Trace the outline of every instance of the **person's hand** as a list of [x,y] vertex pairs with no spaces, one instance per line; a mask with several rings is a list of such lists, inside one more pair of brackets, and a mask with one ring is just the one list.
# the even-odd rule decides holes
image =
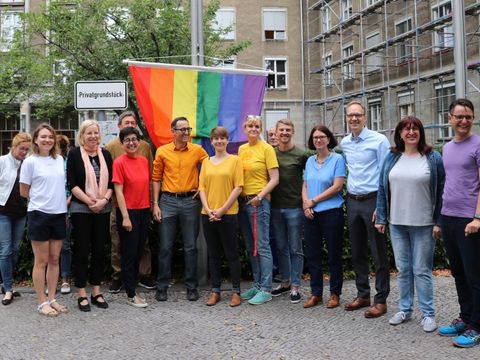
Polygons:
[[435,225],[433,226],[432,235],[434,239],[439,239],[441,235],[441,227],[437,225]]
[[372,223],[374,223],[375,225],[376,217],[376,209],[375,209],[372,215]]
[[382,234],[386,234],[385,233],[386,226],[383,224],[376,224],[374,225],[378,232]]
[[132,224],[129,218],[123,218],[122,225],[123,228],[128,232],[132,231]]
[[471,222],[466,225],[465,230],[465,236],[466,236],[477,233],[479,231],[480,227],[480,220],[475,218]]
[[261,204],[261,199],[257,196],[255,196],[255,197],[247,202],[247,204],[254,206],[260,206]]
[[94,204],[89,206],[89,209],[93,212],[97,214],[101,212],[105,207],[108,203],[108,200],[107,200],[103,198],[101,199],[96,199],[95,203]]
[[314,207],[316,205],[314,201],[312,200],[314,199],[307,199],[309,200],[304,200],[303,202],[303,206],[304,210],[310,208],[310,209]]
[[314,218],[314,212],[312,208],[306,208],[305,207],[304,212],[305,217],[311,220],[315,219]]
[[157,202],[154,202],[152,211],[153,219],[158,222],[161,222],[162,220],[161,211]]

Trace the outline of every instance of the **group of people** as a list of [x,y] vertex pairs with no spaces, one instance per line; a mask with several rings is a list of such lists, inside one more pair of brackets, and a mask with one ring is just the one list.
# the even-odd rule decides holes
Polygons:
[[[112,241],[113,292],[125,286],[128,305],[146,308],[147,302],[136,293],[136,286],[149,272],[150,253],[145,250],[151,216],[158,224],[159,240],[158,271],[155,300],[167,302],[174,242],[180,229],[184,255],[185,283],[188,301],[199,300],[196,243],[201,221],[207,245],[212,290],[205,304],[211,307],[221,301],[221,269],[223,252],[227,260],[232,284],[230,307],[239,306],[242,299],[253,305],[259,305],[288,292],[292,303],[301,302],[300,289],[304,258],[302,235],[304,230],[305,254],[309,270],[311,293],[302,306],[308,309],[323,303],[323,248],[326,247],[330,277],[327,309],[339,307],[343,283],[342,261],[345,217],[348,225],[357,296],[343,306],[348,312],[365,308],[365,318],[378,318],[387,312],[386,301],[390,291],[386,230],[388,225],[398,272],[399,310],[388,323],[398,325],[412,318],[414,293],[416,289],[424,332],[436,331],[432,272],[435,238],[443,237],[455,280],[461,309],[459,318],[437,330],[441,336],[455,336],[454,345],[468,348],[480,342],[480,284],[478,256],[480,252],[480,202],[479,197],[480,137],[472,133],[474,106],[468,99],[458,99],[451,104],[448,117],[456,137],[443,147],[443,157],[427,143],[422,122],[413,116],[405,117],[396,125],[392,147],[385,136],[367,128],[365,106],[357,100],[346,105],[346,120],[351,132],[338,143],[333,133],[325,125],[317,125],[311,130],[308,142],[312,155],[294,145],[294,124],[288,119],[279,120],[269,137],[275,147],[262,140],[262,122],[259,116],[249,115],[242,126],[248,141],[239,147],[237,156],[228,153],[229,132],[221,126],[211,129],[210,140],[215,153],[211,156],[200,146],[189,142],[192,129],[186,117],[178,117],[170,123],[174,141],[158,148],[153,160],[149,145],[141,139],[134,113],[126,112],[119,116],[119,137],[102,148],[99,124],[93,120],[83,121],[78,132],[78,146],[68,152],[67,159],[58,154],[56,132],[47,124],[39,125],[32,137],[22,132],[13,139],[11,153],[0,158],[0,219],[3,229],[0,242],[0,269],[4,284],[3,304],[8,305],[13,300],[12,275],[25,222],[28,216],[27,232],[35,256],[33,274],[39,313],[53,317],[69,310],[55,299],[60,253],[67,237],[67,212],[72,225],[74,274],[79,310],[90,311],[90,304],[103,308],[108,307],[100,287],[104,272],[105,244],[110,233]],[[238,249],[238,227],[242,232],[254,277],[251,287],[241,292],[241,267]],[[369,253],[374,263],[376,292],[372,303],[369,279]],[[277,257],[280,285],[272,287],[273,255]],[[275,242],[276,254],[272,254],[270,228]],[[92,289],[89,301],[86,290],[87,280]],[[32,143],[33,155],[26,157]],[[341,154],[333,150],[339,145]]]

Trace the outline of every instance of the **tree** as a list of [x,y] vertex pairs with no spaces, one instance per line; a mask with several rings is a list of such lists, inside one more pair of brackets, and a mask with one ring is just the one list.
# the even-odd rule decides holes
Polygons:
[[[101,0],[71,0],[67,1],[51,1],[48,7],[38,13],[27,13],[23,15],[24,29],[23,34],[17,34],[10,53],[6,56],[5,71],[1,71],[1,77],[6,79],[7,89],[0,100],[16,99],[34,96],[36,109],[41,115],[50,116],[73,104],[73,83],[79,80],[128,80],[130,90],[132,88],[127,66],[121,62],[125,59],[156,61],[179,64],[190,64],[190,20],[189,1],[157,0]],[[204,10],[204,30],[206,65],[213,65],[212,57],[229,58],[248,46],[248,41],[227,46],[221,40],[222,33],[226,33],[229,29],[215,30],[212,27],[219,4],[219,0],[215,0],[208,3]],[[130,108],[138,113],[134,92],[130,91],[128,100]],[[0,84],[1,95],[4,85]]]

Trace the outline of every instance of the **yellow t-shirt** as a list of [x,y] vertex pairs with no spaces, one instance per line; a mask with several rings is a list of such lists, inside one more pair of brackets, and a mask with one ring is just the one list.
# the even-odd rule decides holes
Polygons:
[[[199,185],[199,190],[205,192],[207,196],[207,201],[210,208],[215,209],[222,207],[229,197],[234,188],[243,186],[244,181],[242,164],[240,158],[234,155],[230,155],[219,164],[215,165],[209,158],[203,160],[200,174]],[[230,215],[238,214],[238,202],[237,199],[225,214]],[[202,208],[202,214],[206,214],[205,210]]]
[[256,144],[252,146],[247,143],[240,146],[239,149],[238,154],[242,161],[244,173],[244,185],[242,195],[257,195],[265,187],[269,180],[268,169],[278,168],[279,167],[275,152],[272,146],[263,141],[259,140]]

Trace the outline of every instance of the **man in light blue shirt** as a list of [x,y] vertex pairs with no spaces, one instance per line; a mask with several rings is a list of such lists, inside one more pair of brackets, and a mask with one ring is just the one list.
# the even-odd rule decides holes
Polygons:
[[[347,122],[351,132],[341,142],[341,146],[348,169],[347,188],[347,216],[352,253],[352,263],[356,277],[357,297],[351,302],[345,305],[345,310],[350,311],[368,307],[364,314],[366,318],[376,318],[386,313],[387,309],[386,301],[390,290],[389,267],[387,252],[387,241],[385,235],[378,233],[374,227],[377,189],[378,191],[380,169],[390,147],[388,139],[383,135],[370,130],[366,126],[366,111],[362,103],[358,101],[352,101],[346,105]],[[377,293],[374,298],[374,303],[371,307],[369,276],[368,250],[369,244],[372,257],[374,261],[376,277],[375,284]]]

